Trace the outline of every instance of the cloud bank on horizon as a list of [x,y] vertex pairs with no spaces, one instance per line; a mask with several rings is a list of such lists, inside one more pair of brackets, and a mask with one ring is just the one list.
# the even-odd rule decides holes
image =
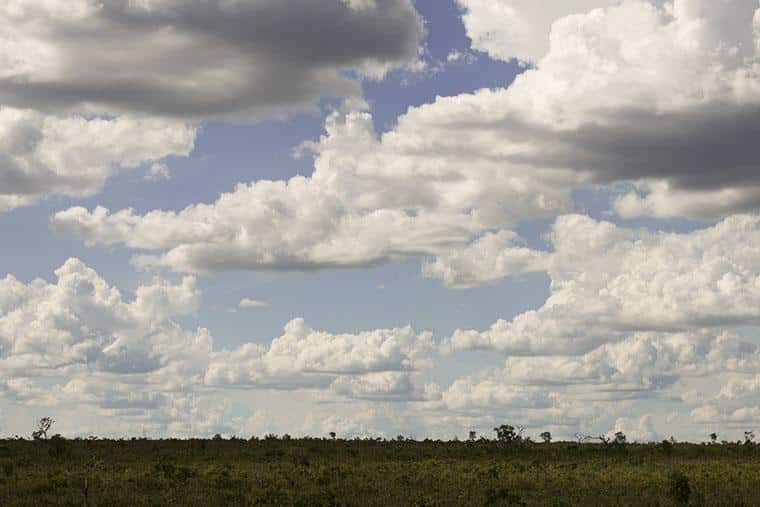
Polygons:
[[[165,433],[269,431],[259,415],[228,409],[255,400],[282,414],[278,432],[323,433],[340,423],[348,432],[417,433],[449,436],[511,417],[537,431],[548,428],[560,435],[625,428],[632,438],[652,439],[669,430],[696,439],[716,425],[736,430],[760,424],[757,402],[760,367],[760,184],[760,2],[756,0],[566,0],[544,4],[519,0],[455,0],[472,49],[495,61],[519,61],[523,68],[510,85],[442,97],[407,109],[388,130],[379,131],[362,87],[399,71],[425,76],[427,25],[410,0],[250,1],[11,1],[0,9],[0,136],[0,213],[56,196],[75,201],[51,214],[48,225],[58,236],[129,253],[134,271],[156,275],[129,299],[81,260],[71,259],[55,272],[57,282],[21,282],[9,274],[0,284],[0,397],[18,413],[54,406],[64,411],[86,406],[94,418],[119,415],[110,431],[126,431],[138,422]],[[479,330],[456,329],[447,336],[396,326],[350,333],[319,332],[295,317],[269,345],[251,341],[219,347],[207,329],[189,329],[184,322],[204,304],[196,279],[243,271],[275,273],[368,268],[407,259],[421,259],[421,276],[441,280],[443,290],[473,289],[525,273],[545,273],[551,284],[545,304]],[[158,167],[168,178],[167,157],[191,155],[204,124],[214,120],[239,125],[316,108],[326,100],[340,101],[325,117],[323,135],[298,147],[313,172],[287,179],[243,181],[214,200],[171,210],[158,203],[150,210],[79,206],[75,198],[97,196],[107,181],[122,171]],[[476,351],[500,358],[500,367],[474,365],[451,378],[445,366]],[[591,189],[608,197],[602,219],[585,214],[576,192]],[[532,246],[518,231],[541,220],[550,224],[546,248]],[[291,403],[308,406],[299,425],[287,415]],[[663,231],[670,218],[689,223],[689,230]],[[268,311],[260,301],[243,298],[237,306]]]

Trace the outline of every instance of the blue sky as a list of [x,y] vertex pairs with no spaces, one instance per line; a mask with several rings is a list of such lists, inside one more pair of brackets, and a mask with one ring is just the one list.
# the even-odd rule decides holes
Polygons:
[[[540,9],[523,0],[390,0],[386,2],[241,2],[226,10],[213,1],[208,26],[192,26],[196,4],[167,1],[141,8],[113,0],[108,13],[94,11],[90,0],[78,0],[69,21],[97,40],[101,25],[154,42],[150,50],[137,44],[121,57],[110,44],[69,47],[95,62],[92,72],[69,66],[66,54],[39,61],[21,42],[55,47],[65,43],[17,22],[22,18],[53,26],[62,19],[56,1],[36,10],[0,11],[0,32],[22,41],[1,58],[15,57],[8,73],[19,85],[0,80],[0,235],[0,272],[9,274],[0,286],[0,432],[13,435],[41,414],[86,414],[84,423],[63,426],[63,432],[168,435],[281,432],[317,435],[339,425],[348,434],[465,435],[503,420],[562,435],[623,430],[642,441],[671,435],[697,440],[717,426],[738,434],[757,425],[760,391],[756,278],[760,264],[759,182],[754,173],[751,137],[760,105],[756,0],[732,0],[731,16],[703,0],[676,0],[671,7],[646,0],[570,0]],[[282,35],[305,21],[324,28],[290,41]],[[236,20],[269,20],[277,29],[254,32]],[[169,178],[147,178],[157,163],[169,169]],[[186,36],[181,43],[164,38],[167,26]],[[731,157],[710,156],[730,148]]]

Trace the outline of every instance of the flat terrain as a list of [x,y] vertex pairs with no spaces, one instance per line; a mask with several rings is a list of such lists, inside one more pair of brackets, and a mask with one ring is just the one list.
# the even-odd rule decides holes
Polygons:
[[631,444],[615,446],[567,443],[507,445],[493,441],[465,442],[342,440],[124,440],[120,441],[51,439],[42,441],[0,440],[0,506],[88,505],[93,506],[225,506],[229,505],[374,506],[408,505],[425,506],[474,505],[609,505],[652,506],[691,505],[760,506],[760,445]]

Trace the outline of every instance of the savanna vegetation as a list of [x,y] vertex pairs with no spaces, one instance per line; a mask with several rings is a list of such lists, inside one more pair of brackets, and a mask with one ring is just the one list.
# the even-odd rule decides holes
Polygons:
[[580,438],[575,442],[553,442],[549,433],[540,434],[540,443],[523,437],[520,431],[506,425],[495,428],[494,440],[471,433],[468,441],[416,441],[400,437],[394,440],[321,438],[294,439],[270,435],[262,439],[148,440],[63,439],[58,435],[47,438],[48,424],[32,439],[0,439],[0,506],[84,505],[89,506],[223,506],[232,505],[367,506],[541,505],[558,506],[581,505],[677,506],[693,505],[760,506],[760,448],[749,433],[744,442],[718,443],[716,435],[710,443],[692,444],[665,441],[654,444],[630,444],[622,433],[613,437]]

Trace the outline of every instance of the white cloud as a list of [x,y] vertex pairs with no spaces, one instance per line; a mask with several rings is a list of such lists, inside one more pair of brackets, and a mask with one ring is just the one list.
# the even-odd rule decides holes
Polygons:
[[457,0],[464,12],[462,18],[473,48],[487,53],[494,59],[506,60],[517,59],[523,61],[536,61],[545,55],[549,48],[549,34],[553,22],[568,15],[584,13],[596,8],[613,5],[616,0],[554,0],[550,2],[537,2],[530,0]]
[[[243,423],[227,416],[223,406],[238,393],[274,389],[320,392],[324,403],[338,404],[347,399],[381,402],[426,402],[441,397],[437,385],[421,383],[420,371],[431,367],[435,344],[430,333],[415,334],[410,327],[345,334],[332,334],[311,329],[302,319],[294,319],[285,328],[284,334],[265,346],[249,342],[233,350],[214,351],[212,338],[207,330],[187,331],[176,321],[195,312],[200,305],[200,292],[193,277],[186,277],[176,284],[158,278],[137,288],[129,300],[81,261],[72,258],[55,272],[56,282],[38,279],[26,284],[9,275],[0,282],[0,399],[11,407],[42,407],[63,414],[78,407],[94,419],[114,417],[120,421],[93,429],[97,432],[133,433],[139,423],[155,434],[181,435],[239,431]],[[79,434],[89,426],[68,429]],[[195,403],[206,399],[205,409]]]
[[691,411],[690,415],[695,422],[702,424],[738,427],[745,430],[750,429],[760,424],[760,375],[756,375],[757,368],[749,375],[733,375],[727,376],[717,395],[706,397],[702,395],[696,396],[699,405]]
[[488,233],[465,247],[451,250],[423,263],[422,270],[425,276],[442,279],[448,287],[464,288],[477,286],[500,280],[513,274],[535,271],[545,271],[548,266],[549,255],[545,252],[538,251],[525,247],[517,234],[511,231],[501,231],[497,233]]
[[240,309],[246,309],[263,308],[268,306],[268,303],[261,301],[248,298],[244,298],[239,302],[238,307]]
[[[429,333],[415,334],[410,327],[395,329],[377,330],[355,334],[341,334],[337,335],[316,331],[307,326],[303,319],[295,319],[286,325],[282,336],[273,340],[269,347],[248,343],[234,350],[215,353],[205,375],[205,384],[218,386],[229,385],[251,386],[277,389],[324,388],[337,381],[336,388],[338,392],[369,392],[379,389],[378,383],[381,379],[387,383],[392,377],[380,376],[340,380],[341,376],[360,376],[373,373],[413,371],[431,366],[430,358],[433,348],[433,339]],[[394,377],[397,383],[404,379]]]
[[489,379],[478,381],[468,377],[457,380],[442,393],[442,404],[447,410],[460,411],[491,409],[547,409],[555,406],[557,402],[553,395],[542,390],[514,385],[508,386]]
[[[753,27],[756,0],[731,0],[730,14],[720,15],[704,0],[681,0],[663,7],[637,0],[630,0],[612,7],[561,19],[553,25],[550,50],[536,67],[520,75],[510,87],[438,99],[434,103],[408,109],[393,129],[378,138],[368,113],[332,114],[326,122],[327,135],[307,146],[315,152],[315,171],[311,177],[243,185],[209,205],[194,205],[179,211],[155,211],[140,215],[128,210],[70,208],[53,217],[53,228],[79,236],[89,243],[124,244],[135,249],[159,251],[137,257],[137,265],[160,265],[182,272],[208,272],[243,269],[298,270],[372,265],[404,257],[443,255],[442,266],[431,265],[431,272],[446,271],[446,253],[487,233],[510,228],[524,220],[554,216],[572,209],[571,190],[581,185],[630,181],[664,185],[693,202],[678,205],[679,212],[700,216],[721,216],[757,207],[760,182],[755,182],[760,91]],[[662,212],[627,199],[617,208],[628,215]],[[451,282],[466,285],[478,282],[478,274],[471,280]]]
[[[580,215],[571,215],[558,218],[550,235],[554,249],[547,261],[552,293],[541,308],[520,314],[510,321],[500,320],[485,332],[459,330],[452,335],[451,342],[456,349],[490,349],[512,354],[582,354],[602,344],[620,340],[632,331],[684,331],[735,325],[760,325],[760,288],[757,273],[760,268],[760,217],[752,215],[732,216],[712,227],[686,234],[651,232],[625,229]],[[502,256],[497,249],[492,254]]]
[[54,215],[52,225],[55,230],[76,235],[91,243],[124,243],[131,248],[169,250],[163,255],[137,257],[137,265],[162,265],[178,271],[203,272],[237,269],[314,269],[328,267],[366,266],[406,256],[431,255],[466,241],[485,228],[513,224],[523,218],[552,215],[571,206],[566,189],[543,184],[537,173],[505,174],[497,162],[485,160],[466,164],[467,154],[443,153],[426,159],[409,152],[409,138],[392,133],[377,141],[369,114],[351,113],[344,117],[336,113],[327,118],[327,135],[310,147],[316,151],[315,172],[310,178],[296,177],[286,182],[257,181],[222,195],[213,205],[195,205],[178,212],[156,211],[140,216],[128,209],[113,213],[101,207],[94,210],[72,208]]
[[210,338],[204,329],[193,332],[184,331],[171,321],[173,317],[192,313],[198,308],[200,297],[193,278],[187,277],[178,286],[159,280],[138,288],[132,301],[124,301],[118,290],[110,286],[91,269],[78,260],[72,258],[56,271],[57,282],[53,284],[38,279],[27,285],[10,276],[0,281],[0,370],[11,376],[29,376],[50,374],[66,368],[90,368],[100,372],[164,374],[170,364],[191,367],[196,353],[210,353]]
[[611,433],[621,432],[625,434],[628,442],[657,442],[663,439],[662,435],[656,431],[652,415],[646,414],[637,419],[625,418],[617,418],[614,428]]
[[405,372],[394,372],[371,373],[366,375],[350,377],[346,376],[337,378],[331,385],[332,390],[339,395],[355,399],[361,399],[375,401],[429,401],[439,399],[441,395],[438,386],[434,384],[422,385],[412,374]]
[[188,155],[193,149],[197,125],[208,118],[229,118],[246,121],[265,116],[283,116],[289,112],[311,108],[323,97],[337,97],[356,102],[362,100],[358,79],[348,77],[351,71],[377,79],[390,69],[415,62],[423,33],[421,21],[410,0],[391,0],[386,2],[329,0],[317,4],[309,0],[244,2],[208,1],[201,4],[176,0],[127,1],[121,0],[13,0],[0,7],[0,213],[52,196],[83,197],[95,195],[116,171],[148,164],[147,180],[168,180],[170,171],[160,160],[170,155]]
[[29,204],[51,195],[63,195],[73,197],[91,196],[100,191],[105,181],[119,170],[135,168],[143,164],[157,161],[171,155],[186,156],[194,149],[196,128],[180,121],[126,116],[111,119],[74,116],[46,116],[35,111],[0,107],[0,212]]
[[152,164],[144,178],[150,181],[166,181],[171,179],[171,172],[169,168],[166,164],[157,162]]

